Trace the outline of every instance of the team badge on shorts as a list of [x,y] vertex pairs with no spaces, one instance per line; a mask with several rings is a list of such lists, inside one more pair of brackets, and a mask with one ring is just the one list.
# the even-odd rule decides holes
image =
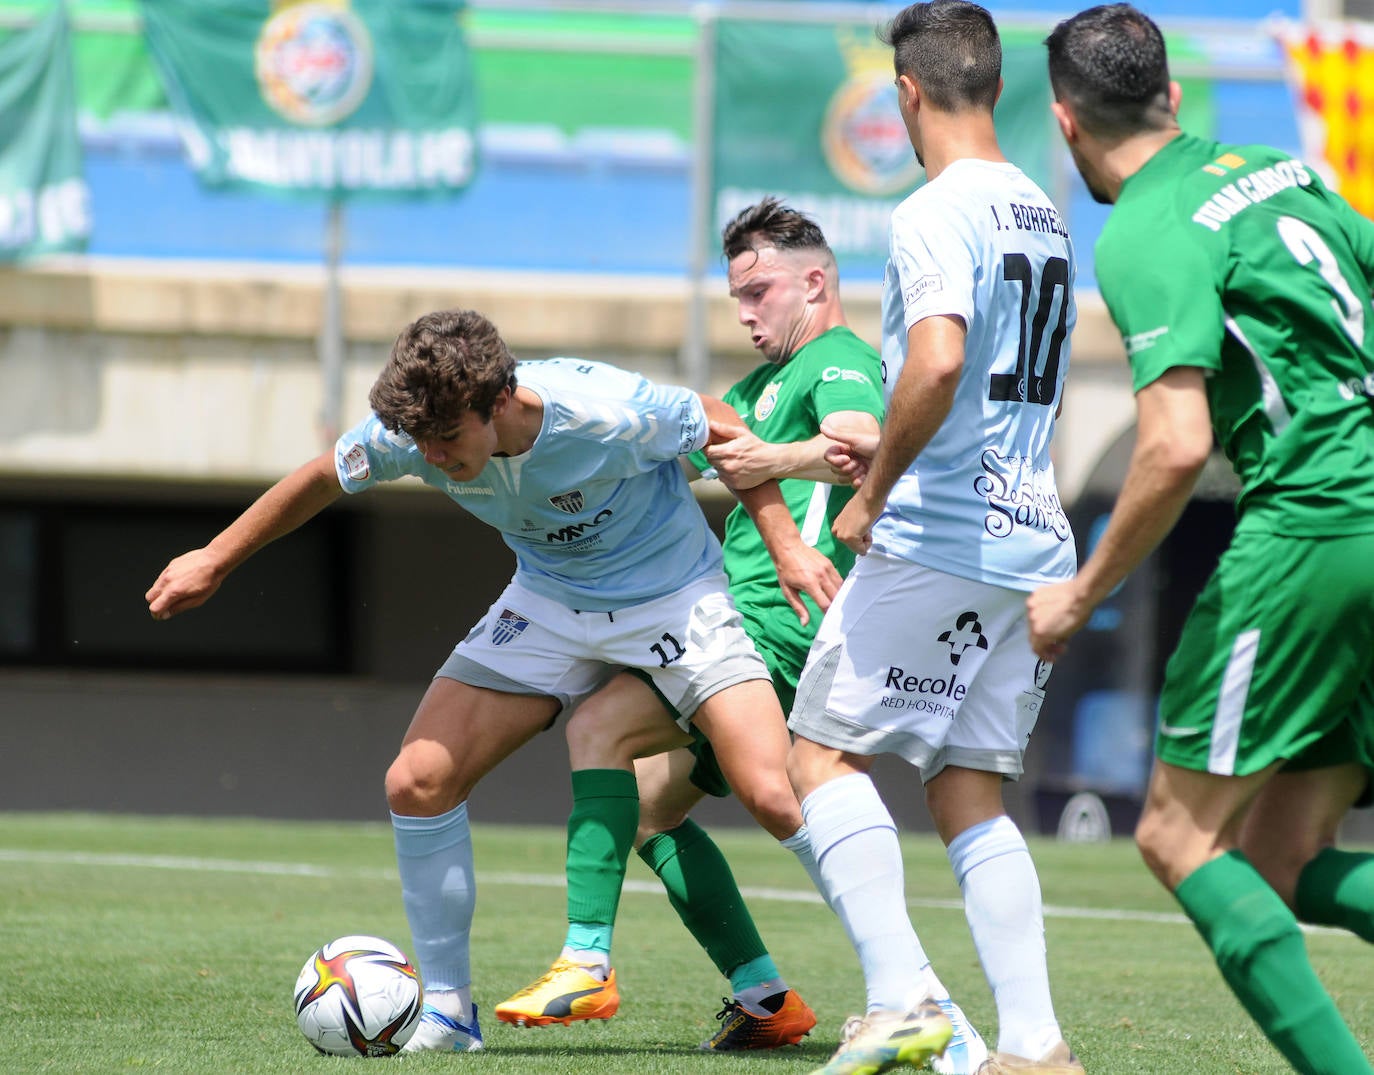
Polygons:
[[506,608],[502,610],[492,629],[492,643],[496,646],[502,646],[518,638],[530,624],[530,621],[515,611]]
[[584,498],[581,490],[573,490],[565,493],[555,495],[548,498],[551,504],[565,513],[576,514],[584,508]]

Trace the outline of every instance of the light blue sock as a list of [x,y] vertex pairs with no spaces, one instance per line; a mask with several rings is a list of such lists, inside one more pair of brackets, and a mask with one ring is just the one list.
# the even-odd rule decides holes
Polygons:
[[780,841],[782,847],[790,851],[796,856],[816,888],[828,902],[825,884],[822,878],[807,826],[803,824],[792,836]]
[[391,815],[404,905],[412,936],[415,958],[426,990],[465,989],[471,985],[470,934],[476,898],[473,854],[466,802],[446,813],[432,818]]

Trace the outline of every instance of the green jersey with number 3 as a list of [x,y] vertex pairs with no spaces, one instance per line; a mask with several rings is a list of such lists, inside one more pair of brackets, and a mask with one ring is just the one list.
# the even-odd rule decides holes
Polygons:
[[1265,146],[1229,146],[1183,134],[1170,142],[1127,180],[1095,249],[1099,288],[1126,344],[1137,391],[1179,365],[1204,369],[1213,427],[1243,486],[1237,505],[1239,528],[1301,537],[1374,532],[1374,225],[1327,188],[1309,166]]

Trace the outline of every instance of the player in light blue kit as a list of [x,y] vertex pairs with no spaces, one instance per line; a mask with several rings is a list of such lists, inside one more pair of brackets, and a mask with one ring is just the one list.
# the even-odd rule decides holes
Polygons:
[[[406,1050],[474,1050],[483,1046],[470,984],[469,937],[476,892],[466,800],[481,776],[565,712],[615,713],[625,693],[653,689],[666,707],[653,721],[636,715],[628,750],[647,755],[689,743],[689,726],[710,738],[722,770],[745,808],[811,867],[797,802],[784,771],[788,742],[784,721],[760,720],[758,714],[778,705],[768,673],[730,599],[719,544],[692,496],[678,460],[709,442],[708,419],[736,427],[739,419],[727,405],[683,388],[662,386],[605,364],[564,358],[517,365],[492,323],[473,310],[427,314],[401,332],[369,398],[374,412],[325,453],[278,482],[207,546],[173,559],[147,594],[152,615],[161,620],[205,602],[233,569],[262,546],[302,524],[340,496],[405,476],[416,476],[497,529],[516,556],[516,575],[489,611],[444,663],[421,701],[386,780],[406,911],[426,992],[426,1014]],[[781,583],[800,609],[799,590],[824,607],[838,587],[839,577],[826,557],[803,545],[775,483],[740,494],[778,557]],[[636,831],[638,802],[631,755],[622,767],[577,772],[569,831]],[[578,1003],[612,1011],[618,1000],[613,979]]]
[[977,4],[951,1],[913,4],[895,16],[884,38],[894,47],[899,109],[928,181],[893,212],[883,298],[882,354],[888,409],[879,442],[853,447],[872,461],[857,493],[834,523],[835,534],[862,555],[823,620],[798,686],[790,725],[796,736],[789,763],[826,892],[860,956],[868,989],[868,1013],[849,1030],[826,1075],[880,1070],[872,1065],[905,1058],[939,1021],[922,968],[929,964],[907,914],[897,829],[868,775],[876,755],[894,753],[920,769],[927,803],[963,893],[967,920],[998,1011],[998,1051],[976,1069],[983,1075],[1015,1071],[1056,1075],[1083,1070],[1065,1043],[1050,1000],[1039,882],[1024,839],[1002,805],[1002,782],[1020,777],[1024,750],[1039,711],[1049,670],[1029,647],[1026,592],[1074,574],[1075,554],[1069,524],[1059,502],[1049,451],[1074,322],[1074,255],[1065,228],[1045,194],[999,151],[992,111],[1001,89],[1001,48],[992,17]]

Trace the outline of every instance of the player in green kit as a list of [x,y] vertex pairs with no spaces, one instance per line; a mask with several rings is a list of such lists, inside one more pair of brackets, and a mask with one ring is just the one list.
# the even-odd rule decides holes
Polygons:
[[[830,525],[853,494],[847,482],[824,459],[834,442],[820,431],[877,437],[883,405],[878,355],[846,326],[834,257],[820,229],[807,217],[770,198],[740,212],[723,231],[723,250],[740,319],[765,362],[723,394],[747,427],[727,443],[689,457],[699,472],[718,472],[732,487],[745,489],[775,477],[805,543],[828,557],[842,574],[853,564],[853,554],[834,539]],[[660,876],[681,919],[731,984],[733,995],[719,1011],[720,1028],[701,1047],[713,1051],[767,1048],[797,1041],[816,1023],[814,1013],[786,985],[760,937],[723,855],[688,813],[703,796],[730,794],[708,743],[636,760],[635,764],[641,802],[635,845],[641,858]],[[749,634],[767,664],[785,713],[820,616],[816,604],[780,587],[776,568],[750,518],[736,510],[727,518],[724,547],[731,592]],[[570,838],[568,866],[570,930],[560,959],[549,973],[498,1007],[497,1016],[508,1022],[537,1026],[540,1011],[561,1009],[561,998],[595,988],[607,975],[615,893],[597,892],[623,881],[583,866],[584,848]],[[581,735],[602,743],[617,735],[609,726]],[[589,923],[587,907],[612,908]],[[594,949],[580,939],[599,933],[604,940]],[[963,1020],[969,1038],[977,1033]]]
[[1075,579],[1036,591],[1028,601],[1033,643],[1040,657],[1055,660],[1101,600],[1152,550],[1178,519],[1216,438],[1241,479],[1235,535],[1188,619],[1161,689],[1155,763],[1136,837],[1146,863],[1192,918],[1236,996],[1295,1069],[1313,1075],[1356,1075],[1374,1070],[1310,965],[1297,921],[1345,928],[1374,941],[1374,856],[1336,849],[1337,826],[1349,809],[1368,801],[1374,752],[1374,225],[1327,188],[1309,166],[1269,147],[1224,145],[1183,134],[1177,126],[1178,86],[1169,79],[1163,39],[1154,23],[1127,3],[1092,8],[1058,25],[1047,41],[1058,122],[1091,193],[1114,208],[1096,247],[1099,288],[1126,343],[1137,398],[1138,440],[1110,524]]

